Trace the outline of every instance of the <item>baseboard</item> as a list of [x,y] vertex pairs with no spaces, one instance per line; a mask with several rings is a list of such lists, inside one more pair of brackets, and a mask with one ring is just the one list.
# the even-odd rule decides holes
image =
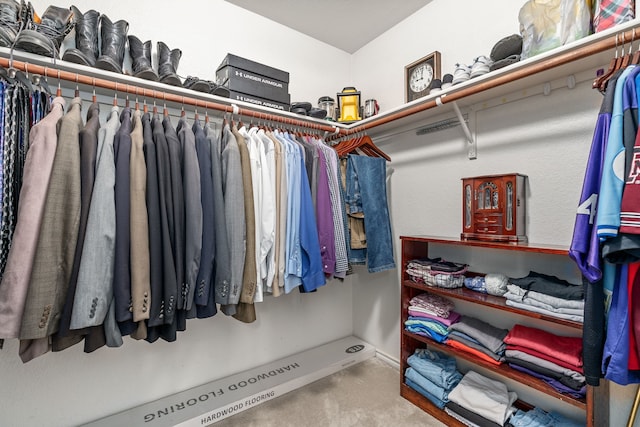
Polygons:
[[253,407],[375,356],[374,347],[355,337],[351,336],[260,366],[256,368],[177,393],[157,400],[92,422],[84,426],[99,427],[116,426],[185,427],[206,426]]
[[399,360],[377,349],[376,350],[376,358],[380,359],[380,360],[394,368],[394,369],[399,370],[400,368],[400,364]]

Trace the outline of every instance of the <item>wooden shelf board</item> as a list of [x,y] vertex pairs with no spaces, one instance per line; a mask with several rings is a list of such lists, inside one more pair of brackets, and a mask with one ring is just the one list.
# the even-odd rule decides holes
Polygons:
[[473,355],[436,342],[428,338],[404,330],[402,335],[414,340],[419,341],[427,346],[441,351],[456,357],[462,358],[477,365],[485,368],[500,375],[514,380],[569,404],[577,407],[583,410],[587,409],[586,399],[576,399],[557,391],[543,381],[530,375],[511,368],[506,364],[502,364],[497,366],[478,358]]
[[409,242],[418,242],[455,245],[470,247],[476,247],[534,253],[539,253],[557,255],[568,255],[569,247],[561,245],[543,244],[523,242],[517,243],[501,242],[497,242],[463,239],[455,237],[448,237],[425,235],[417,235],[415,236],[400,236],[401,240]]

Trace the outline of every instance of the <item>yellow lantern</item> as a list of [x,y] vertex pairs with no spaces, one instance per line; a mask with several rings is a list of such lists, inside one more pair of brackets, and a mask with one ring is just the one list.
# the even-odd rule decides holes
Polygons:
[[345,87],[342,92],[337,94],[339,113],[338,122],[354,122],[362,119],[361,115],[360,92],[356,91],[355,87]]

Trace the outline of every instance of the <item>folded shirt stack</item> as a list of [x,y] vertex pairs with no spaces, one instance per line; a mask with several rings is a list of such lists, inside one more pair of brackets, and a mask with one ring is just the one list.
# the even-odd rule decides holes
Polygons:
[[492,426],[504,426],[507,421],[516,410],[513,404],[517,399],[516,393],[507,390],[506,385],[498,381],[483,376],[474,371],[468,371],[456,387],[448,395],[450,402],[446,404],[445,411],[455,418],[467,425]]
[[584,398],[586,394],[586,379],[583,372],[582,349],[582,337],[568,337],[560,336],[538,329],[516,324],[507,335],[504,340],[506,344],[505,359],[512,368],[541,379],[558,391],[576,398]]
[[409,316],[405,323],[405,329],[410,332],[420,335],[428,337],[438,342],[442,342],[447,338],[448,332],[448,327],[459,320],[460,314],[453,311],[454,306],[451,301],[438,295],[428,293],[424,293],[414,297],[410,301],[408,310]]
[[505,345],[503,340],[507,334],[508,330],[499,328],[474,317],[463,315],[459,321],[448,327],[449,333],[447,337],[446,344],[452,347],[472,354],[485,361],[495,365],[499,365],[505,361],[504,356]]
[[461,287],[465,278],[464,274],[467,269],[467,265],[465,264],[446,261],[441,258],[425,258],[423,259],[415,259],[408,262],[406,272],[414,282],[427,284],[429,285],[447,288],[454,288]]
[[508,292],[503,295],[507,300],[505,304],[518,308],[543,314],[554,317],[584,323],[584,291],[582,285],[574,285],[559,278],[534,272],[530,272],[525,278],[510,278],[507,287]]
[[448,393],[462,380],[462,375],[457,369],[455,359],[451,357],[438,352],[426,349],[416,349],[413,355],[409,356],[407,360],[409,367],[405,372],[405,383],[410,387],[428,399],[439,408],[443,409],[448,400]]

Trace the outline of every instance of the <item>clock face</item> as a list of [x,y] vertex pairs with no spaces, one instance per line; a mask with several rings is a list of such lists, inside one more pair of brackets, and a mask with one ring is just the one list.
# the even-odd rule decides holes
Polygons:
[[429,88],[429,84],[430,85],[433,78],[434,71],[432,66],[428,63],[424,63],[417,66],[411,73],[409,77],[409,87],[411,91],[417,93],[422,92]]

